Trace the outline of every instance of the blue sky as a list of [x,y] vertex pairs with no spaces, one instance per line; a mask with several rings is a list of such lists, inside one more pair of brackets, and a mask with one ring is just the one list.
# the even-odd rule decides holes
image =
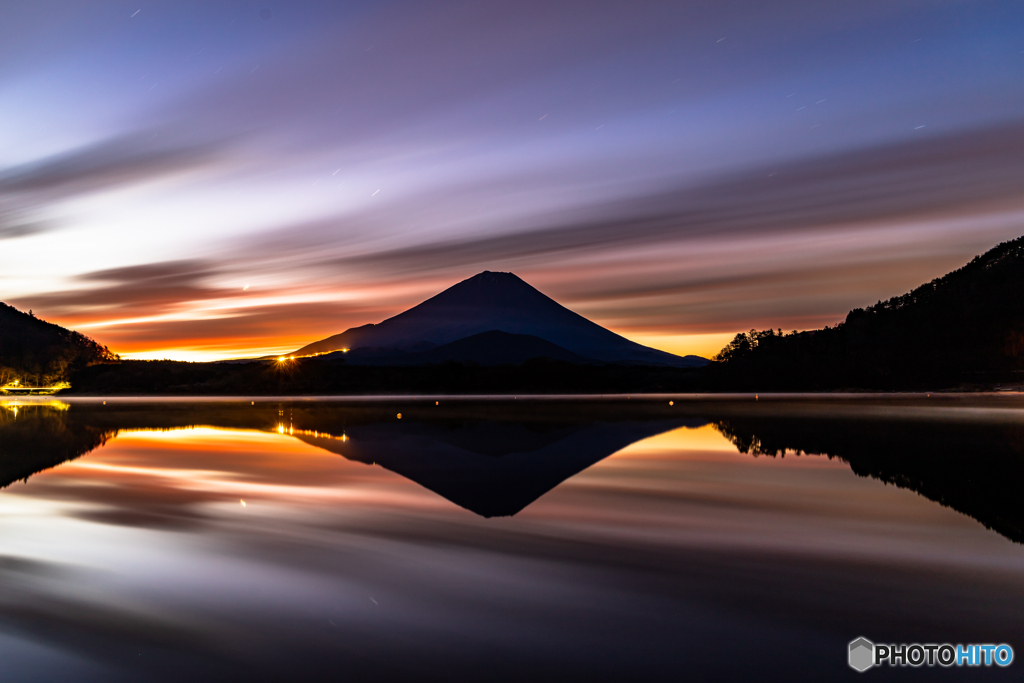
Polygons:
[[633,339],[675,352],[711,353],[736,331],[753,327],[811,328],[838,321],[848,309],[898,294],[954,268],[998,242],[1024,234],[1024,87],[1024,6],[1017,2],[440,2],[43,2],[0,9],[0,299],[81,330],[127,355],[197,359],[285,351],[355,325],[377,322],[480,270],[511,270],[568,306]]

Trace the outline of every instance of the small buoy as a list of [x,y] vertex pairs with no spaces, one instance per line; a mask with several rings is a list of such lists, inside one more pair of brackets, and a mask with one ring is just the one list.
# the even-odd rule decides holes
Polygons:
[[254,401],[250,403],[252,404],[250,405],[254,405]]
[[674,404],[674,402],[670,400],[669,403],[670,406],[673,406]]
[[439,405],[439,401],[435,401],[435,404],[436,406]]
[[401,419],[402,418],[402,414],[400,413],[397,414],[397,419]]

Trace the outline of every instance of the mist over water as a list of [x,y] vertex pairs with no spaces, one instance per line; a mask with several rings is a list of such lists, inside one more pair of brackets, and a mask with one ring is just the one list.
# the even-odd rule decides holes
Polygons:
[[[878,642],[1007,642],[1019,649],[1024,567],[1019,506],[1024,403],[1014,397],[921,399],[769,400],[516,401],[397,399],[386,401],[4,402],[0,415],[0,672],[5,680],[166,680],[475,679],[708,680],[819,680],[847,673],[845,644],[860,634]],[[881,668],[871,677],[905,677],[910,671]],[[927,674],[951,679],[960,671],[935,669]]]

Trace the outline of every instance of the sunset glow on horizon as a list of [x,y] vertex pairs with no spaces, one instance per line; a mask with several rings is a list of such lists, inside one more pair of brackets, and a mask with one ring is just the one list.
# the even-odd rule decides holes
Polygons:
[[634,341],[673,353],[712,356],[738,332],[754,328],[811,329],[840,322],[848,310],[898,295],[960,266],[998,243],[1024,234],[1024,95],[1023,8],[1019,3],[904,0],[830,4],[802,0],[779,5],[741,0],[726,3],[438,2],[143,3],[42,1],[7,7],[0,31],[0,300],[91,337],[125,358],[203,360],[283,355],[352,327],[380,322],[483,270],[510,271],[570,309]]

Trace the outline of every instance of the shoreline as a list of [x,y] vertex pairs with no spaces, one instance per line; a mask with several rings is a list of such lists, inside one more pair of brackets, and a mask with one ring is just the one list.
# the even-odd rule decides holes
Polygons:
[[921,392],[763,392],[697,393],[573,394],[343,394],[299,395],[276,394],[270,395],[248,394],[202,395],[169,394],[93,395],[16,395],[0,397],[4,400],[43,402],[58,400],[66,402],[89,402],[108,401],[131,402],[233,402],[248,401],[337,402],[383,402],[399,400],[496,401],[640,401],[667,400],[693,402],[732,401],[826,400],[833,401],[851,401],[869,399],[945,399],[1015,397],[1024,396],[1022,391],[979,391],[961,392],[935,391]]

